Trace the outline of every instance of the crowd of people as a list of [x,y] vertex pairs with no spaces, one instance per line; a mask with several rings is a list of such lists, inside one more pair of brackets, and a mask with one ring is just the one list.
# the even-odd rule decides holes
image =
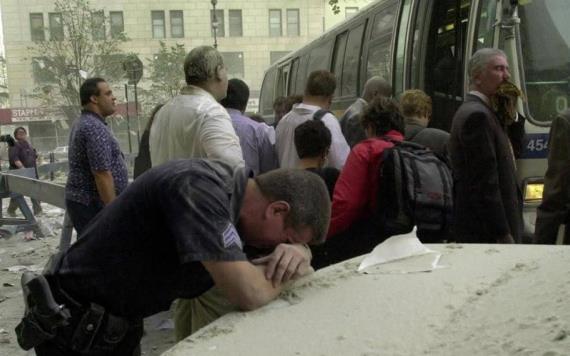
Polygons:
[[[129,185],[125,161],[117,142],[106,125],[105,118],[114,111],[115,98],[105,79],[86,79],[81,88],[82,114],[71,130],[69,149],[70,172],[66,188],[66,206],[79,238],[68,251],[61,251],[50,263],[44,274],[54,299],[68,311],[66,322],[53,326],[29,309],[19,327],[20,344],[36,348],[36,355],[138,355],[143,330],[142,319],[174,305],[175,332],[178,341],[235,307],[244,310],[256,309],[277,297],[286,282],[317,269],[367,252],[388,236],[376,219],[381,170],[388,151],[403,141],[411,141],[434,152],[454,171],[454,218],[451,230],[426,242],[521,243],[522,233],[522,200],[515,174],[517,136],[510,127],[522,120],[513,111],[516,95],[501,97],[504,86],[510,86],[506,54],[496,49],[479,49],[469,62],[470,93],[453,118],[451,133],[428,127],[432,112],[430,97],[420,90],[408,90],[395,100],[390,83],[376,76],[365,82],[362,96],[338,120],[330,110],[337,83],[334,73],[322,69],[308,75],[304,95],[275,100],[275,125],[266,124],[245,114],[250,90],[243,80],[229,79],[221,54],[211,46],[193,48],[184,61],[186,86],[178,95],[154,110],[141,143],[141,163]],[[558,169],[566,172],[566,181],[553,177],[556,167],[550,168],[546,178],[557,181],[555,190],[566,190],[568,165],[567,139],[559,138],[567,145],[552,154],[567,159]],[[543,203],[544,209],[562,204]],[[553,129],[567,124],[557,122]]]

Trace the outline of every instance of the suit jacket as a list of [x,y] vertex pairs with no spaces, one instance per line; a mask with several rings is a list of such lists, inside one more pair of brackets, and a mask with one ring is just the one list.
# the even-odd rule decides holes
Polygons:
[[360,116],[362,112],[367,105],[367,103],[363,98],[358,98],[354,103],[349,106],[341,118],[340,123],[342,132],[351,148],[355,146],[358,143],[366,139],[366,135],[365,131],[360,122]]
[[570,110],[567,110],[556,118],[552,123],[550,134],[549,145],[548,168],[545,177],[543,197],[542,202],[537,211],[535,238],[535,243],[553,244],[556,242],[557,234],[560,224],[567,223],[565,240],[565,244],[570,244],[570,212]]
[[515,163],[508,137],[502,128],[494,112],[477,96],[468,94],[464,103],[460,106],[453,119],[449,144],[449,148],[454,177],[454,231],[459,242],[493,243],[510,232],[516,242],[520,242],[522,233],[522,200],[515,173]]

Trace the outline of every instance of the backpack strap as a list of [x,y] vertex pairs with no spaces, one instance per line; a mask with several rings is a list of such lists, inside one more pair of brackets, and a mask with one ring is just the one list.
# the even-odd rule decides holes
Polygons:
[[413,133],[407,140],[408,141],[413,141],[416,137],[417,136],[426,128],[424,127],[420,127],[418,124],[417,129],[415,129]]
[[313,120],[317,120],[318,121],[322,119],[327,113],[331,113],[330,111],[322,109],[318,109],[313,115]]

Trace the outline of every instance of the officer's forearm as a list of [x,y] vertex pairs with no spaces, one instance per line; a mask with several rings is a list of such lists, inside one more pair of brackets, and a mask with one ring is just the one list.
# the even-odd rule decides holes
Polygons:
[[224,293],[228,298],[231,303],[244,310],[254,310],[266,304],[277,297],[281,291],[281,284],[273,285],[271,280],[266,279],[264,273],[264,266],[255,266],[248,262],[244,261],[225,262],[203,261],[203,264],[214,280],[216,284]]

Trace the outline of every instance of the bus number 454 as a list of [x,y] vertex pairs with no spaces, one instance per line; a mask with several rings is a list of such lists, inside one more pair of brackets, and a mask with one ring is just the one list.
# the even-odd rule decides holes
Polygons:
[[534,139],[530,139],[528,142],[526,149],[531,152],[539,152],[547,149],[548,147],[548,140],[544,138],[538,138]]

